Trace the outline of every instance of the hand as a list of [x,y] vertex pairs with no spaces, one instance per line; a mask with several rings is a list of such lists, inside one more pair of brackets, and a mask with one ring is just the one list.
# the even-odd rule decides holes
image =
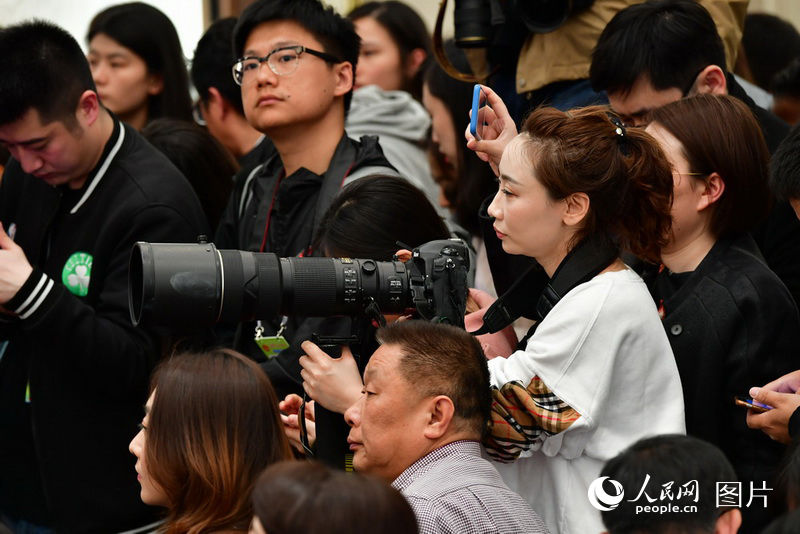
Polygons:
[[[476,336],[488,360],[497,357],[507,357],[514,352],[517,344],[516,334],[510,325],[499,332],[491,334],[485,334]],[[470,313],[465,316],[465,330],[469,332],[477,330],[483,325],[483,317],[489,307],[493,304],[496,299],[484,291],[470,288],[469,295],[480,308],[477,312]]]
[[763,386],[762,389],[764,389],[781,393],[796,393],[800,388],[800,370],[797,370],[782,376],[779,378]]
[[13,298],[28,279],[33,269],[26,257],[24,251],[7,234],[0,223],[0,304],[4,304]]
[[762,413],[758,413],[753,410],[748,409],[746,418],[747,424],[750,428],[761,430],[774,440],[787,444],[792,442],[788,432],[788,426],[789,418],[800,405],[800,395],[793,393],[781,393],[769,390],[765,387],[759,388],[750,388],[750,395],[756,401],[774,408]]
[[[300,438],[301,429],[299,419],[299,411],[302,404],[302,399],[299,395],[291,394],[278,404],[281,412],[281,417],[284,427],[284,431],[291,446],[301,453],[306,454]],[[307,438],[310,445],[315,444],[315,428],[314,405],[313,400],[306,403],[304,416],[306,421]]]
[[397,255],[398,260],[404,263],[408,262],[412,257],[412,253],[410,250],[404,249],[399,249],[395,254],[396,257]]
[[481,134],[483,139],[479,141],[472,136],[468,126],[465,132],[468,148],[474,151],[481,160],[489,162],[495,175],[499,176],[499,163],[503,152],[506,146],[517,134],[516,125],[501,98],[492,90],[486,86],[481,86],[485,97],[486,105],[480,108],[479,112],[478,123],[484,125]]
[[305,341],[301,346],[306,354],[298,359],[302,367],[301,374],[304,381],[303,386],[308,396],[329,410],[343,414],[359,397],[363,384],[355,361],[349,347],[342,347],[341,357],[337,359],[331,357],[310,341]]

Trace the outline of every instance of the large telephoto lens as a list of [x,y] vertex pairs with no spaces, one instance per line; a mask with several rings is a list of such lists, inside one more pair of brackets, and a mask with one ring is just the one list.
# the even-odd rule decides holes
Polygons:
[[134,324],[182,326],[209,326],[219,322],[232,323],[281,315],[323,316],[340,315],[360,315],[369,303],[374,301],[383,313],[402,313],[414,306],[406,265],[399,261],[377,261],[366,259],[326,258],[279,258],[276,254],[217,249],[212,243],[186,244],[163,244],[138,242],[132,251],[129,274],[129,303],[131,318]]

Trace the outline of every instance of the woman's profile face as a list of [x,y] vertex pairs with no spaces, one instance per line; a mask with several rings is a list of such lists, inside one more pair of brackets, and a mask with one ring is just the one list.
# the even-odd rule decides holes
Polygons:
[[364,17],[354,21],[355,28],[362,42],[359,55],[355,80],[355,89],[368,85],[376,85],[385,90],[400,90],[404,88],[406,76],[402,57],[398,47],[387,30],[372,17]]
[[704,220],[698,209],[705,189],[703,181],[691,174],[690,166],[684,155],[683,146],[679,140],[667,130],[657,123],[651,123],[645,130],[658,141],[673,170],[673,202],[671,211],[672,221],[672,228],[670,241],[663,251],[667,253],[682,246],[688,240],[704,231]]
[[518,135],[504,150],[499,167],[500,174],[498,191],[488,209],[489,215],[495,218],[494,228],[505,252],[512,254],[520,254],[535,258],[551,276],[549,266],[553,264],[552,271],[556,268],[565,255],[572,232],[563,222],[565,212],[566,202],[552,199],[545,187],[534,175],[530,160],[528,142]]
[[432,140],[440,154],[444,157],[445,162],[458,172],[458,153],[456,132],[454,122],[447,106],[444,101],[435,96],[431,93],[427,84],[423,85],[422,101],[423,105],[431,116],[431,132]]
[[145,453],[147,445],[147,435],[150,418],[155,392],[149,397],[145,407],[145,415],[140,426],[140,429],[129,445],[129,450],[137,459],[135,468],[138,474],[137,478],[141,486],[140,498],[145,504],[157,506],[168,506],[168,500],[162,489],[152,478],[147,465],[145,457]]
[[88,59],[95,84],[102,104],[126,122],[130,122],[129,117],[140,115],[147,116],[148,96],[160,93],[164,87],[160,76],[149,73],[147,65],[142,58],[107,35],[100,33],[93,37],[89,44]]

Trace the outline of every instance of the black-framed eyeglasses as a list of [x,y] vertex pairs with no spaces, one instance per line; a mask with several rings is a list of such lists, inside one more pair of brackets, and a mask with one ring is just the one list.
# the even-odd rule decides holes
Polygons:
[[242,85],[254,79],[261,65],[266,62],[272,72],[280,77],[293,74],[297,69],[300,55],[307,53],[320,58],[329,63],[340,63],[341,60],[332,55],[305,47],[301,45],[279,47],[262,57],[248,56],[238,59],[232,67],[233,78],[238,85]]

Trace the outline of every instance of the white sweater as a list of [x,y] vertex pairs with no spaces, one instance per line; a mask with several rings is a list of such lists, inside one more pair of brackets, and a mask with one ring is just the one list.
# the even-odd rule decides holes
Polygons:
[[554,534],[592,534],[604,531],[599,512],[590,505],[587,495],[589,484],[597,478],[604,463],[641,438],[658,434],[685,432],[684,406],[680,379],[671,349],[653,301],[643,281],[630,269],[604,273],[575,288],[562,298],[541,323],[523,351],[518,351],[507,358],[495,358],[489,362],[492,385],[499,387],[511,381],[518,381],[527,386],[535,374],[559,397],[581,415],[566,431],[544,438],[512,464],[496,464],[506,483],[528,501]]

